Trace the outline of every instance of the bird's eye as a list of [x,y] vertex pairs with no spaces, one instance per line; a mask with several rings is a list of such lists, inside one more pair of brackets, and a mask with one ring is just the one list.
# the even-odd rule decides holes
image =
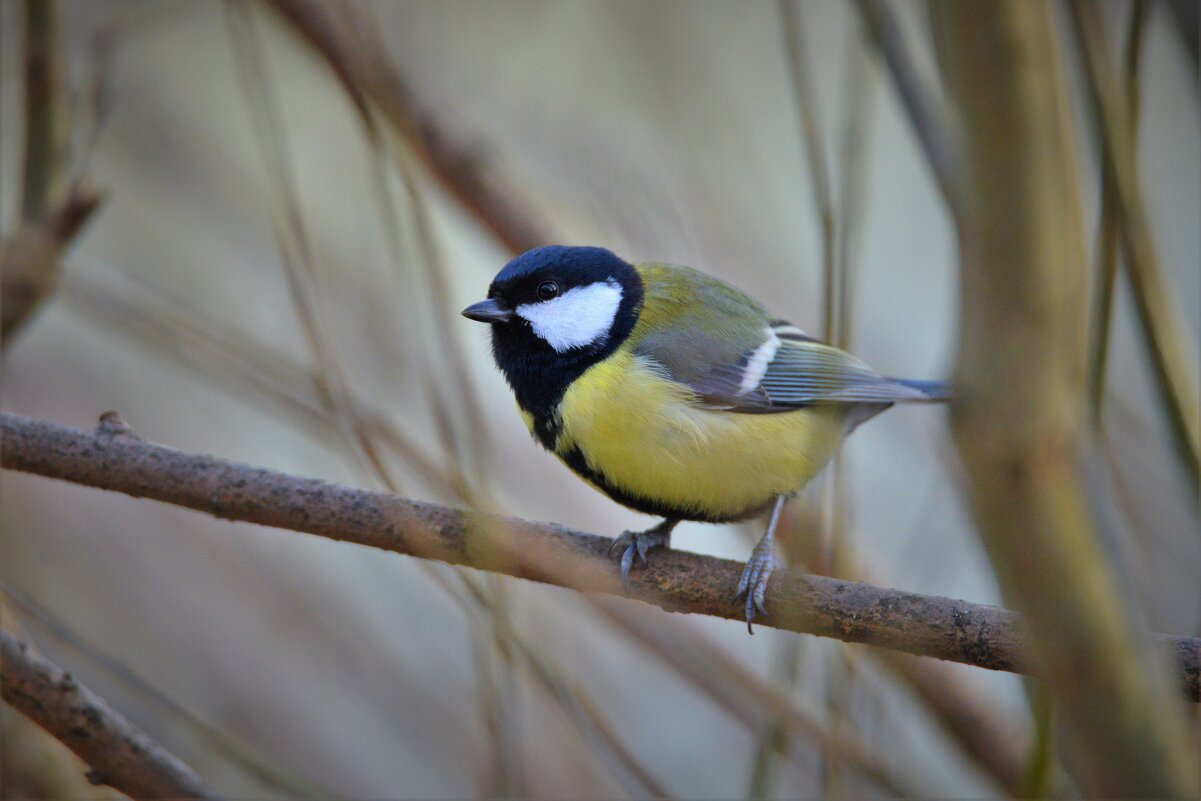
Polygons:
[[558,296],[559,292],[559,285],[554,281],[543,281],[537,288],[536,293],[538,298],[543,301],[552,299]]

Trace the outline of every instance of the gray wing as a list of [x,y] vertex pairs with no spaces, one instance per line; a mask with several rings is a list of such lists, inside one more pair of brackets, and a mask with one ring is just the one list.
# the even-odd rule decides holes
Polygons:
[[881,376],[863,362],[846,352],[808,337],[798,329],[783,321],[774,320],[766,330],[761,343],[743,354],[736,362],[718,367],[688,383],[710,408],[747,413],[783,412],[821,403],[836,403],[867,407],[879,411],[896,402],[945,400],[945,385],[935,382],[908,382]]
[[778,413],[821,403],[840,403],[856,407],[850,418],[858,422],[896,402],[937,400],[945,398],[945,386],[934,382],[905,382],[881,376],[861,361],[842,350],[817,341],[786,321],[772,318],[756,301],[729,285],[685,267],[653,264],[638,266],[647,296],[640,321],[632,335],[636,354],[652,360],[668,377],[691,388],[706,408],[743,413]]

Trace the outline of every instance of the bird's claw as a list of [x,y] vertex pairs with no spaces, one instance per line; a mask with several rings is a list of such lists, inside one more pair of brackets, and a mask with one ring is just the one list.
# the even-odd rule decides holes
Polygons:
[[637,532],[627,531],[615,538],[609,549],[610,555],[621,550],[620,570],[624,592],[629,595],[629,573],[633,565],[636,555],[643,565],[647,565],[647,553],[652,549],[658,547],[669,547],[671,527],[664,530],[664,526],[658,526],[647,531]]
[[775,566],[774,554],[770,542],[766,548],[761,548],[762,542],[754,550],[744,569],[733,601],[746,595],[745,610],[748,632],[753,634],[752,622],[756,615],[756,610],[765,617],[768,613],[765,604],[765,596],[769,578]]

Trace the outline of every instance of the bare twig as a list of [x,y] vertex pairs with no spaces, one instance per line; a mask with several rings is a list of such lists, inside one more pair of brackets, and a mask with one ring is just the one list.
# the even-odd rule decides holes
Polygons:
[[333,791],[307,778],[293,777],[263,760],[246,745],[231,735],[214,726],[145,680],[130,668],[82,637],[31,597],[0,579],[0,599],[12,605],[22,623],[28,621],[87,660],[128,689],[166,713],[172,719],[188,727],[208,751],[219,754],[267,788],[279,794],[294,797],[337,798]]
[[[669,798],[670,794],[616,734],[597,704],[591,698],[585,688],[573,679],[568,671],[534,646],[524,635],[510,624],[508,604],[480,582],[466,581],[464,586],[487,616],[498,651],[509,658],[520,657],[527,666],[533,679],[560,708],[584,740],[598,746],[609,766],[635,797]],[[513,731],[498,728],[495,735],[506,740],[513,740]],[[489,704],[485,711],[494,713],[500,710]]]
[[823,282],[823,340],[836,344],[837,334],[842,323],[837,314],[837,299],[841,285],[835,273],[835,228],[834,205],[824,142],[809,73],[810,69],[804,46],[801,11],[794,0],[779,0],[778,7],[784,39],[784,49],[790,69],[789,77],[801,131],[801,141],[808,167],[813,198],[818,214]]
[[285,128],[277,101],[273,94],[250,10],[246,3],[232,0],[226,3],[227,19],[236,57],[246,87],[248,104],[271,184],[281,205],[275,224],[276,241],[291,299],[317,368],[312,377],[326,412],[343,426],[345,439],[352,445],[351,451],[363,459],[371,471],[390,485],[393,481],[374,441],[362,421],[354,417],[348,406],[350,381],[321,324],[315,288],[319,269],[301,207],[294,170],[285,150]]
[[1032,669],[1044,679],[1060,713],[1073,767],[1086,794],[1095,796],[1192,797],[1198,794],[1195,760],[1183,718],[1159,682],[1158,667],[1123,604],[1089,519],[1079,478],[1079,434],[1084,417],[1085,259],[1069,105],[1049,4],[1009,0],[976,5],[940,0],[933,15],[943,70],[962,115],[966,182],[958,236],[962,279],[961,336],[950,421],[966,471],[973,513],[1006,595],[1027,615]]
[[[850,322],[846,280],[846,262],[838,248],[847,219],[836,220],[826,147],[811,76],[811,61],[805,44],[803,8],[797,0],[778,0],[777,4],[794,103],[797,114],[801,148],[806,162],[819,231],[822,296],[822,339],[844,349]],[[821,575],[834,575],[835,555],[845,547],[845,485],[842,459],[835,457],[821,485],[821,521],[814,529],[816,535],[808,556],[797,560],[797,547],[788,556],[790,566],[801,564]],[[790,734],[784,715],[772,724],[761,729],[752,765],[749,792],[751,799],[772,796],[776,777],[776,756],[788,753]],[[798,637],[779,640],[775,676],[781,687],[793,689],[799,680],[802,643]],[[830,795],[829,779],[838,773],[840,754],[823,744],[821,756],[824,795]],[[848,92],[862,98],[864,85],[851,82]],[[859,39],[852,44],[852,58],[863,61]],[[830,714],[831,724],[842,723],[841,714]],[[832,691],[836,682],[828,682],[828,691]]]
[[[1089,397],[1094,426],[1101,424],[1110,335],[1110,329],[1118,263],[1118,242],[1119,234],[1116,191],[1112,172],[1103,156],[1101,160],[1102,199],[1095,257],[1097,273],[1092,329],[1090,338],[1089,377]],[[1139,81],[1140,55],[1150,6],[1148,0],[1135,0],[1132,6],[1123,60],[1123,79],[1132,143],[1137,139],[1137,125],[1139,105]]]
[[879,650],[874,652],[883,664],[904,681],[916,697],[926,705],[932,717],[955,743],[1007,793],[1016,797],[1020,791],[1020,768],[1022,764],[1022,738],[1019,732],[1005,730],[995,710],[982,708],[977,694],[950,665],[907,654]]
[[707,696],[752,732],[773,729],[780,733],[779,747],[782,752],[794,758],[801,752],[791,745],[792,734],[802,734],[820,745],[822,751],[856,767],[860,773],[894,796],[921,797],[930,795],[928,787],[914,785],[897,766],[891,763],[885,754],[866,745],[844,721],[820,721],[817,716],[803,708],[786,689],[748,673],[728,652],[684,626],[659,626],[637,611],[608,598],[597,600],[596,607],[614,626]]
[[456,140],[439,122],[423,110],[389,56],[376,30],[355,20],[352,6],[342,6],[336,15],[328,4],[309,0],[268,0],[268,4],[323,56],[361,110],[366,102],[374,103],[388,123],[425,165],[429,173],[483,224],[503,246],[515,254],[550,242],[545,232],[532,222],[533,216],[510,191],[502,189],[490,164],[475,149]]
[[[1013,796],[1019,792],[1024,760],[1024,745],[1018,722],[999,712],[987,697],[963,680],[962,674],[949,663],[881,649],[874,649],[872,653],[879,663],[891,671],[926,707],[932,718],[972,761],[997,782],[1000,789]],[[880,573],[860,563],[847,565],[840,577],[875,583],[881,583]]]
[[57,0],[26,0],[24,4],[25,29],[24,44],[25,114],[24,167],[22,198],[22,218],[28,222],[38,220],[49,206],[57,201],[65,173],[66,121],[65,72],[59,40],[59,10]]
[[69,194],[58,206],[48,209],[38,219],[25,221],[12,236],[0,244],[0,346],[8,345],[12,335],[54,291],[58,283],[61,256],[99,205],[100,197],[85,189],[80,189]]
[[0,630],[0,693],[6,702],[50,733],[91,766],[88,778],[93,784],[106,784],[134,798],[144,799],[189,798],[220,799],[192,769],[152,740],[75,679],[39,655],[6,631]]
[[928,162],[937,185],[952,215],[958,211],[957,195],[961,181],[961,157],[957,144],[950,134],[951,117],[941,102],[937,89],[922,79],[904,41],[903,33],[886,0],[858,0],[858,6],[867,30],[887,65],[889,74]]
[[[104,328],[119,333],[208,378],[218,387],[233,389],[236,396],[268,402],[301,432],[322,442],[346,444],[341,422],[333,418],[325,407],[309,367],[288,354],[266,346],[215,316],[182,305],[146,285],[95,279],[83,270],[66,276],[62,286],[63,300]],[[429,450],[420,446],[411,435],[377,408],[372,408],[358,396],[348,397],[349,415],[362,424],[394,457],[414,471],[429,487],[439,489],[452,485],[452,478]]]
[[[590,592],[621,594],[621,583],[607,558],[610,539],[550,525],[462,511],[181,451],[141,440],[107,414],[96,431],[82,431],[9,413],[0,413],[0,463],[6,468],[166,502],[220,517],[302,532]],[[771,612],[764,625],[887,648],[998,670],[1025,672],[1022,626],[1016,613],[1004,609],[782,570],[773,575],[770,588]],[[671,611],[704,614],[740,621],[745,610],[731,598],[743,566],[737,562],[670,550],[630,575],[631,596]],[[1189,698],[1201,696],[1201,639],[1160,635],[1161,644],[1177,657],[1180,677]]]
[[25,121],[21,210],[21,225],[0,247],[0,347],[8,343],[11,335],[55,289],[60,270],[60,257],[99,204],[99,196],[77,183],[66,190],[67,110],[65,72],[59,40],[59,9],[56,0],[26,0],[24,7],[24,39]]

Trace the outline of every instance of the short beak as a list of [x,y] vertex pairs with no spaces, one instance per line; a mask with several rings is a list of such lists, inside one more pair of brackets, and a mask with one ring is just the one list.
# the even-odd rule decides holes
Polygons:
[[490,298],[471,305],[460,312],[463,316],[476,321],[488,323],[499,323],[509,321],[515,313],[511,310],[501,306],[496,299]]

